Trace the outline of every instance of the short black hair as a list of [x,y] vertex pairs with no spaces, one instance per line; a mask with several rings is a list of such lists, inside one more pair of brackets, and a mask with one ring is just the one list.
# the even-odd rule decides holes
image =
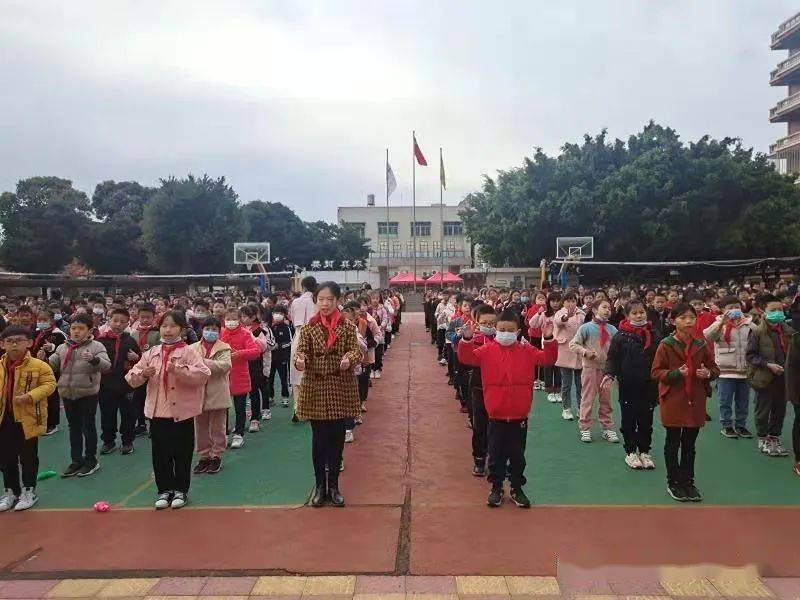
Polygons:
[[315,301],[320,291],[327,289],[333,294],[336,299],[342,298],[341,286],[340,288],[339,284],[333,281],[327,281],[320,284],[319,285],[314,293]]
[[93,330],[94,324],[92,317],[88,314],[80,313],[71,318],[70,325],[78,323],[83,324],[90,330]]
[[317,289],[317,281],[315,277],[311,276],[307,276],[301,280],[301,286],[307,291],[312,293],[316,293]]
[[347,302],[344,306],[344,310],[354,310],[359,311],[361,310],[361,306],[360,302],[354,300],[354,301]]
[[258,319],[260,315],[257,307],[252,305],[246,305],[241,308],[241,313],[248,317]]
[[577,294],[573,291],[568,291],[564,293],[563,297],[563,301],[572,300],[577,302],[578,298],[577,299]]
[[203,322],[203,326],[204,328],[213,326],[221,329],[221,323],[219,319],[212,315],[205,318]]
[[33,311],[31,307],[25,304],[23,304],[17,309],[17,313],[27,313],[32,315]]
[[673,307],[670,312],[670,318],[673,320],[677,319],[678,317],[687,312],[692,312],[696,317],[697,313],[696,310],[687,302],[680,302]]
[[730,305],[736,305],[741,306],[741,302],[737,296],[729,295],[722,298],[718,301],[718,307],[724,307]]
[[10,326],[3,330],[0,334],[0,340],[4,340],[9,337],[16,336],[23,336],[27,339],[32,339],[33,335],[31,330],[27,327],[15,326]]
[[148,312],[154,314],[155,314],[156,310],[154,304],[147,302],[140,304],[138,312],[140,313],[143,312]]
[[183,329],[187,329],[188,325],[186,318],[185,313],[179,310],[171,310],[165,313],[161,321],[162,325],[167,318],[171,318],[176,325]]
[[485,314],[497,314],[496,310],[488,304],[484,303],[478,306],[474,309],[475,315],[476,320],[479,320],[479,317]]
[[54,312],[51,308],[47,307],[42,307],[38,309],[37,314],[42,313],[48,314],[52,320],[55,313]]
[[130,319],[130,313],[127,308],[117,307],[119,308],[115,308],[111,311],[109,316],[112,317],[117,314],[122,315]]
[[275,306],[272,310],[273,314],[281,314],[285,316],[288,315],[288,311],[286,307],[280,304]]
[[756,301],[757,306],[763,309],[770,303],[777,302],[782,302],[777,296],[769,293],[762,293],[757,296]]
[[202,299],[196,299],[194,302],[194,306],[197,307],[199,306],[204,308],[209,309],[209,304],[206,300]]
[[629,315],[634,308],[638,306],[645,308],[645,305],[643,301],[637,298],[638,299],[633,299],[626,303],[624,307],[625,315]]
[[513,310],[509,309],[504,309],[498,317],[498,321],[514,322],[519,326],[519,317],[518,313]]

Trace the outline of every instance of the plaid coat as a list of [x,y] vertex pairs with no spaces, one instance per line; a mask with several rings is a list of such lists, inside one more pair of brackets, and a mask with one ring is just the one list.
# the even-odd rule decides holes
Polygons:
[[[297,416],[305,420],[334,420],[361,415],[357,381],[353,368],[361,362],[363,356],[357,341],[357,331],[355,325],[347,322],[342,318],[335,330],[337,338],[331,349],[326,351],[327,331],[323,325],[319,323],[304,326],[300,331],[297,352],[305,354],[306,362],[297,402]],[[346,355],[352,367],[346,372],[341,372],[339,366],[341,361]]]

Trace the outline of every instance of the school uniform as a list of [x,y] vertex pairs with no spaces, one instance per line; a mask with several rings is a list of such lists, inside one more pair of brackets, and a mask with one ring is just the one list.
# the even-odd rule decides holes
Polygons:
[[127,358],[128,353],[132,352],[140,357],[142,351],[132,336],[126,332],[118,335],[109,331],[96,340],[104,346],[108,355],[111,365],[110,369],[102,373],[99,394],[99,404],[101,419],[101,438],[105,445],[115,444],[119,425],[119,433],[123,445],[130,445],[134,441],[137,416],[136,406],[133,399],[132,389],[125,380],[124,376],[131,366]]
[[275,346],[272,352],[272,357],[268,382],[268,399],[273,399],[275,394],[274,387],[276,373],[280,379],[281,387],[281,396],[285,399],[289,399],[289,363],[293,346],[294,334],[293,326],[285,322],[273,322],[272,331],[275,342]]
[[229,345],[218,340],[211,345],[203,340],[190,346],[201,358],[204,365],[209,368],[210,374],[204,389],[202,410],[194,419],[194,430],[196,451],[201,460],[218,459],[224,451],[227,445],[227,433],[226,428],[228,411],[232,403],[229,388],[229,376],[231,369],[231,349]]
[[[612,325],[594,320],[579,327],[575,336],[569,343],[570,349],[580,355],[582,359],[580,416],[579,427],[581,431],[589,430],[593,423],[592,411],[595,398],[599,398],[598,419],[605,432],[614,430],[613,411],[611,404],[611,391],[601,388],[600,384],[604,375],[605,362],[611,339],[616,335],[617,329]],[[592,351],[596,354],[594,358],[589,358],[588,354]]]
[[[49,352],[45,349],[45,354],[43,360],[47,362],[50,356],[55,352],[56,348],[66,341],[67,335],[57,327],[55,326],[45,330],[37,331],[34,338],[34,342],[30,351],[32,356],[37,356],[40,350],[49,344],[53,344],[53,348]],[[48,399],[47,424],[47,430],[50,431],[60,424],[60,419],[61,405],[60,398],[57,388]]]
[[575,391],[575,405],[579,410],[581,398],[581,383],[582,357],[569,348],[569,343],[574,337],[579,327],[584,323],[585,315],[583,311],[576,308],[575,312],[571,317],[566,309],[563,308],[556,312],[553,318],[554,330],[554,337],[558,345],[558,357],[555,365],[560,369],[562,408],[572,410],[573,404],[571,391],[574,385]]
[[[131,327],[128,331],[135,339],[142,353],[159,344],[160,342],[160,331],[158,327],[144,328],[139,328],[138,323]],[[139,433],[146,433],[147,424],[144,409],[146,398],[146,388],[142,387],[133,389],[133,401],[137,419],[135,430]]]
[[268,376],[271,365],[272,350],[275,346],[275,341],[271,330],[265,329],[258,323],[249,328],[256,342],[261,350],[261,354],[248,362],[248,368],[251,381],[250,401],[251,409],[251,420],[257,420],[261,418],[262,409],[269,409],[269,403]]

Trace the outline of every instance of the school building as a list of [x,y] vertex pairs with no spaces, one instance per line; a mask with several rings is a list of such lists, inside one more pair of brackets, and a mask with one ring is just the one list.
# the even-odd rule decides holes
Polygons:
[[779,101],[770,111],[770,123],[787,123],[786,135],[770,145],[770,156],[774,161],[779,172],[800,174],[800,14],[799,12],[779,25],[771,38],[771,50],[788,50],[788,57],[777,64],[770,77],[770,86],[787,86],[787,97]]

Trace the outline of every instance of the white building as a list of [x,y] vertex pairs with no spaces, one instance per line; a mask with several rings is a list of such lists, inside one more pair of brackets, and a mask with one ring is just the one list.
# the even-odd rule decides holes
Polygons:
[[[416,254],[417,276],[424,277],[441,270],[443,265],[445,271],[456,273],[472,265],[471,244],[465,236],[459,213],[461,206],[447,205],[418,205],[415,210],[410,206],[379,206],[369,205],[364,206],[347,206],[338,208],[338,222],[355,225],[360,228],[364,237],[369,239],[370,252],[369,261],[370,271],[378,273],[382,287],[388,286],[388,279],[402,271],[413,272]],[[412,222],[415,229],[416,236],[412,235]],[[416,237],[416,253],[413,245]]]

